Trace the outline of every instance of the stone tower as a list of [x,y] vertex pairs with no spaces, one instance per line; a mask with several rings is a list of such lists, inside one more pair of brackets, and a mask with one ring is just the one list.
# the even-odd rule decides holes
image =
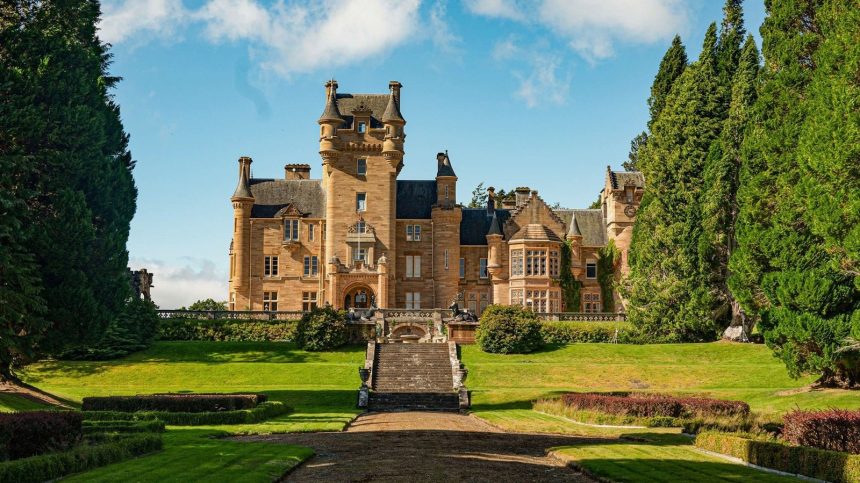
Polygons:
[[250,245],[251,227],[251,211],[255,200],[250,188],[250,166],[253,160],[249,157],[243,156],[238,159],[239,169],[238,184],[231,198],[234,219],[230,263],[230,298],[229,302],[231,310],[251,310],[250,289],[250,265],[251,249]]
[[436,186],[437,199],[431,210],[431,217],[433,229],[433,273],[435,277],[435,296],[438,307],[447,307],[458,295],[460,247],[460,226],[462,218],[462,209],[456,202],[456,188],[457,178],[447,152],[441,153],[437,153],[437,165]]

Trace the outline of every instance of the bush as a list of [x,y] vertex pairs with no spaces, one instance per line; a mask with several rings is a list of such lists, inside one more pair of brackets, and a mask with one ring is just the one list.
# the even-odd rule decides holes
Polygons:
[[254,424],[287,413],[292,409],[280,402],[266,402],[260,404],[254,409],[214,412],[175,412],[153,411],[124,412],[120,411],[84,411],[84,418],[89,421],[142,421],[159,420],[169,425],[186,426],[237,424]]
[[346,312],[337,310],[330,307],[320,307],[304,313],[296,328],[296,343],[302,349],[310,351],[322,351],[334,349],[347,343],[349,336],[346,318]]
[[680,403],[686,416],[744,416],[750,414],[750,408],[748,404],[742,401],[712,399],[708,398],[690,397],[674,398]]
[[860,410],[834,410],[820,411],[794,411],[785,415],[783,419],[784,423],[783,438],[793,444],[856,454],[860,453]]
[[125,412],[148,411],[183,412],[211,412],[250,409],[267,400],[267,396],[263,394],[158,394],[154,395],[120,396],[96,397],[84,397],[82,403],[82,411],[118,411]]
[[598,411],[578,409],[567,405],[560,399],[551,399],[547,400],[539,400],[532,407],[536,411],[567,418],[578,422],[599,425],[628,425],[650,427],[675,427],[682,423],[677,418],[662,416],[642,417],[620,414],[614,414]]
[[839,452],[799,446],[790,446],[775,440],[756,436],[705,431],[699,434],[695,441],[695,446],[702,449],[735,457],[751,464],[781,471],[834,482],[860,482],[860,456]]
[[597,411],[613,414],[640,417],[670,417],[675,418],[680,416],[682,412],[682,406],[678,401],[668,398],[640,397],[587,393],[570,393],[562,396],[563,403],[568,406],[575,409]]
[[82,437],[82,417],[80,413],[74,412],[35,411],[18,413],[0,414],[0,460],[15,460],[50,452],[67,450],[79,442]]
[[541,324],[535,313],[518,306],[491,305],[485,309],[481,316],[479,325],[476,331],[476,341],[484,352],[508,354],[521,353],[529,353],[541,348],[544,342],[541,333]]
[[209,320],[175,318],[162,321],[159,330],[158,338],[162,340],[183,341],[252,341],[256,342],[277,341],[294,341],[297,321],[269,320],[231,320],[227,319]]
[[91,446],[84,445],[65,452],[36,456],[0,463],[0,483],[34,483],[54,480],[70,474],[89,470],[156,451],[161,449],[162,443],[160,435],[152,434],[139,434],[102,444]]
[[543,321],[541,325],[541,332],[544,342],[552,344],[587,343],[607,343],[613,341],[617,329],[619,343],[636,343],[633,334],[633,326],[625,322],[591,322],[569,321]]
[[101,341],[93,346],[79,347],[71,349],[60,354],[60,359],[79,360],[107,360],[119,358],[135,352],[143,350],[149,347],[157,334],[160,321],[154,303],[136,298],[132,298],[117,318],[111,321]]
[[165,431],[165,425],[163,421],[157,420],[148,420],[144,421],[83,421],[83,430],[85,434],[90,435],[97,433],[129,433],[148,432],[159,433]]

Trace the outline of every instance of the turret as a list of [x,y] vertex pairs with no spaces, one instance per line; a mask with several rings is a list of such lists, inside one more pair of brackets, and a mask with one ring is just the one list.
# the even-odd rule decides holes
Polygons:
[[254,198],[250,188],[250,166],[253,160],[249,157],[244,156],[239,158],[239,178],[237,186],[231,198],[234,214],[233,251],[233,283],[231,288],[236,300],[236,308],[246,307],[250,309],[249,302],[250,233],[251,227],[250,221]]
[[334,155],[338,152],[336,143],[337,135],[337,129],[343,124],[344,120],[339,111],[336,100],[336,93],[338,85],[335,80],[330,80],[325,84],[326,90],[326,104],[323,112],[318,121],[321,127],[320,132],[320,153],[324,160],[329,156]]
[[389,84],[390,93],[387,105],[381,119],[385,128],[385,136],[383,144],[383,155],[394,166],[399,165],[403,157],[403,144],[405,137],[403,129],[406,123],[400,112],[400,90],[402,86],[398,81],[391,81]]
[[437,185],[437,205],[443,207],[453,207],[456,203],[456,187],[457,177],[454,171],[449,157],[447,151],[437,153],[437,173],[436,177]]
[[566,236],[566,237],[570,242],[571,251],[570,255],[571,259],[571,266],[575,279],[581,277],[582,273],[582,247],[583,237],[575,215],[571,218],[571,225]]

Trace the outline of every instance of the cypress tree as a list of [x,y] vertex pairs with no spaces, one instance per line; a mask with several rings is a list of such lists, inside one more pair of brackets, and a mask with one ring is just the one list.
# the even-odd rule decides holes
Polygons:
[[[766,60],[756,102],[751,112],[751,125],[742,147],[744,159],[738,196],[740,209],[737,226],[738,248],[730,259],[730,286],[746,310],[758,316],[765,341],[793,374],[818,373],[823,385],[856,386],[860,380],[856,353],[839,352],[849,335],[858,335],[858,290],[856,270],[851,268],[852,225],[839,225],[856,221],[857,155],[857,91],[858,53],[856,45],[857,19],[856,4],[850,0],[806,0],[794,2],[767,2],[768,15],[762,27],[763,51]],[[836,188],[831,199],[827,191]]]
[[745,42],[739,65],[735,73],[729,110],[719,139],[712,143],[704,176],[705,193],[702,208],[703,218],[702,235],[699,241],[700,266],[707,284],[711,287],[714,294],[712,311],[719,326],[744,324],[740,307],[733,298],[727,284],[728,274],[728,261],[735,247],[734,228],[737,215],[737,195],[739,171],[742,161],[740,150],[751,107],[755,99],[756,78],[759,70],[759,53],[752,36],[748,36]]
[[648,134],[643,131],[632,140],[630,144],[630,150],[628,156],[628,160],[622,163],[623,168],[627,171],[639,171],[638,167],[639,161],[639,151],[647,144],[648,138]]
[[631,272],[626,284],[625,294],[629,297],[629,318],[643,333],[654,339],[667,341],[712,340],[718,331],[709,310],[712,296],[698,268],[698,241],[701,231],[701,197],[704,189],[702,175],[711,144],[719,135],[721,124],[716,68],[717,25],[712,24],[706,34],[702,52],[697,62],[687,68],[674,83],[663,108],[653,125],[651,135],[639,158],[656,161],[643,163],[641,167],[648,184],[635,224],[630,259]]
[[721,24],[719,41],[717,47],[717,69],[720,85],[727,89],[726,106],[727,110],[732,92],[732,85],[734,81],[734,76],[739,64],[741,55],[741,47],[746,33],[744,25],[742,4],[744,0],[726,0],[723,10],[723,18]]

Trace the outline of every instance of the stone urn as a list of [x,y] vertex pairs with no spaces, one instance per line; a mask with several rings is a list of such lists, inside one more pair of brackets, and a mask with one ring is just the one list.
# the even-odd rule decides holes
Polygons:
[[370,371],[368,368],[364,367],[359,367],[358,371],[362,383],[362,387],[366,387],[370,375]]

